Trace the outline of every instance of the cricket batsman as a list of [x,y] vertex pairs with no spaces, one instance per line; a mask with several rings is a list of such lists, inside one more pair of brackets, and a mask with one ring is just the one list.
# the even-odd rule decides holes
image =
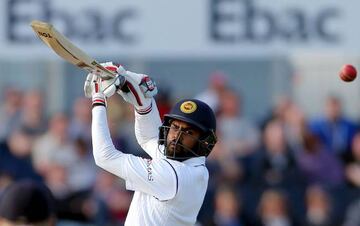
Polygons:
[[[126,181],[126,189],[135,191],[125,223],[126,226],[177,226],[194,225],[207,189],[209,174],[205,164],[205,159],[210,153],[216,142],[216,120],[213,112],[209,106],[197,99],[185,99],[176,103],[169,114],[165,115],[163,123],[161,122],[156,104],[153,97],[157,94],[157,86],[147,75],[134,73],[126,70],[121,66],[109,62],[102,65],[108,69],[116,72],[119,76],[111,80],[102,80],[98,75],[88,74],[84,87],[85,95],[92,99],[92,131],[93,153],[97,165],[105,170],[114,174]],[[151,159],[142,158],[116,150],[111,139],[107,121],[106,108],[107,104],[106,99],[115,93],[119,94],[135,108],[135,134],[138,142],[144,151],[150,155]]]

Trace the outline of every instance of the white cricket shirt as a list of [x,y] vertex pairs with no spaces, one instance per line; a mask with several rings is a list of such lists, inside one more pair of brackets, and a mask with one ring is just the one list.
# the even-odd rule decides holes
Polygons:
[[155,101],[153,101],[153,108],[150,113],[143,115],[135,113],[135,134],[138,142],[141,146],[152,158],[151,160],[142,158],[129,154],[125,154],[115,148],[110,137],[110,134],[107,123],[106,108],[102,106],[97,106],[92,109],[92,132],[93,152],[96,164],[102,168],[122,178],[126,181],[126,188],[135,191],[125,223],[126,226],[177,226],[194,225],[199,211],[204,199],[207,188],[209,175],[205,163],[205,157],[192,158],[182,162],[167,159],[160,150],[163,150],[164,146],[158,146],[158,129],[161,125],[161,122]]

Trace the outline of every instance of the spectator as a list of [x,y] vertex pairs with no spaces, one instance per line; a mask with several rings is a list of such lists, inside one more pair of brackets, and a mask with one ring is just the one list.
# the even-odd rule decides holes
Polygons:
[[282,192],[275,190],[265,190],[261,196],[260,201],[258,208],[258,225],[265,226],[293,226],[295,225],[290,216],[287,204],[287,200],[285,196]]
[[215,213],[213,219],[215,225],[220,226],[240,226],[244,225],[241,218],[241,201],[238,196],[235,190],[229,186],[220,186],[217,190],[215,196]]
[[286,109],[284,105],[284,109],[281,118],[282,123],[283,121],[286,140],[289,145],[293,151],[294,150],[303,149],[303,137],[304,131],[308,131],[308,127],[305,116],[304,112],[300,109],[300,107],[293,102],[289,102],[291,103],[286,104]]
[[218,117],[218,131],[219,141],[214,148],[212,155],[209,156],[208,160],[209,171],[210,175],[209,188],[213,189],[219,181],[226,181],[235,184],[239,184],[247,179],[250,164],[248,160],[259,144],[259,131],[254,125],[240,114],[241,108],[241,104],[240,99],[236,92],[231,90],[225,90],[221,96],[220,111],[221,113]]
[[221,101],[221,97],[220,96],[223,91],[227,89],[227,79],[226,75],[222,72],[219,71],[215,71],[210,75],[208,83],[208,86],[206,90],[196,96],[195,99],[201,100],[209,105],[215,113],[218,113],[219,109],[219,105]]
[[271,112],[266,115],[265,118],[261,123],[261,128],[263,129],[267,124],[269,122],[275,119],[277,119],[281,121],[282,123],[285,119],[287,110],[294,104],[290,97],[284,95],[276,98],[275,103],[273,103],[273,108],[272,106]]
[[251,181],[257,185],[262,185],[266,187],[270,186],[291,187],[299,187],[302,183],[302,179],[297,164],[293,155],[293,152],[286,143],[284,132],[281,121],[277,120],[273,120],[267,124],[263,133],[263,146],[256,154],[255,152],[254,161],[252,167],[252,174]]
[[31,161],[31,151],[32,145],[31,136],[25,131],[20,129],[16,129],[11,133],[6,142],[0,144],[0,172],[5,178],[9,177],[14,180],[24,179],[26,178],[35,180],[39,181],[43,179],[40,176],[35,170]]
[[20,114],[22,101],[22,93],[18,90],[17,89],[12,87],[9,87],[5,89],[4,96],[4,101],[0,107],[0,142],[3,142],[12,132],[20,118]]
[[106,206],[106,211],[109,216],[107,220],[112,223],[118,225],[124,222],[131,202],[132,193],[125,190],[125,184],[120,183],[114,175],[102,170],[100,170],[96,177],[97,182],[94,189],[97,194],[101,200],[105,202]]
[[357,132],[354,137],[352,142],[351,151],[351,160],[347,164],[345,168],[345,172],[346,178],[348,182],[352,187],[356,188],[360,188],[360,132]]
[[48,167],[52,164],[56,163],[61,164],[67,167],[72,167],[77,160],[77,157],[74,146],[69,136],[68,117],[62,113],[58,113],[53,115],[50,121],[48,131],[43,135],[34,143],[33,154],[33,159],[35,167],[38,171],[42,174],[46,173]]
[[43,95],[40,91],[36,90],[31,90],[24,94],[23,104],[22,107],[21,114],[18,126],[26,131],[26,132],[34,137],[41,135],[46,129],[46,120],[44,114],[44,104]]
[[91,113],[90,115],[89,110],[91,107],[91,103],[87,98],[83,97],[78,97],[75,101],[73,105],[72,114],[70,121],[69,128],[70,138],[75,140],[76,139],[81,139],[88,143],[90,146],[91,142]]
[[68,168],[69,173],[68,174],[68,184],[72,191],[79,191],[91,189],[94,184],[95,180],[96,168],[94,161],[89,150],[90,148],[88,144],[85,140],[79,138],[74,141],[75,152],[76,156],[75,163]]
[[360,200],[358,199],[349,205],[346,212],[344,221],[343,226],[356,226],[360,225]]
[[314,120],[310,124],[310,128],[314,134],[318,136],[322,142],[326,145],[326,150],[328,150],[332,153],[336,155],[343,160],[347,160],[346,159],[350,153],[350,148],[352,139],[356,131],[356,127],[354,123],[343,115],[342,109],[341,102],[339,98],[335,96],[330,96],[326,99],[325,110],[325,114],[324,116]]
[[306,213],[305,222],[302,224],[305,226],[327,226],[336,225],[333,220],[332,215],[332,209],[330,200],[329,195],[322,187],[316,185],[312,185],[307,188],[306,195]]
[[231,158],[244,157],[252,153],[258,147],[259,143],[259,133],[258,128],[251,123],[251,122],[241,115],[242,107],[240,98],[235,91],[227,90],[222,93],[221,98],[221,102],[219,108],[221,113],[218,117],[219,124],[218,128],[222,149],[222,155]]
[[58,163],[53,162],[55,163],[50,164],[43,176],[46,184],[52,192],[56,200],[60,200],[63,199],[71,193],[70,187],[68,181],[68,172],[64,166]]
[[[117,126],[118,131],[114,134],[112,134],[112,136],[116,136],[117,135],[123,137],[126,142],[126,144],[125,144],[127,148],[126,152],[129,153],[133,154],[137,156],[147,156],[145,152],[145,155],[141,148],[137,142],[135,135],[134,137],[135,129],[133,123],[135,120],[133,107],[129,107],[127,106],[124,110],[124,115],[123,119],[120,124],[118,128]],[[110,124],[110,129],[112,129],[111,126],[114,126]],[[115,142],[114,145],[116,145]]]
[[327,151],[325,146],[321,144],[319,139],[314,135],[304,130],[302,139],[303,141],[303,148],[298,151],[296,156],[299,167],[301,171],[305,176],[308,183],[313,184],[313,183],[320,184],[324,186],[331,187],[341,186],[344,182],[344,177],[343,166],[340,160],[334,155],[328,151]]
[[54,202],[51,193],[44,185],[38,184],[32,181],[23,181],[16,182],[8,187],[5,191],[1,197],[0,202],[0,225],[5,226],[19,226],[23,225],[36,226],[55,226],[55,219]]
[[6,187],[10,185],[14,181],[12,176],[8,173],[4,172],[0,172],[0,198],[2,194]]
[[[127,133],[135,129],[129,125],[128,126],[129,121],[133,119],[132,116],[132,109],[127,107],[123,105],[121,97],[117,95],[113,95],[108,101],[109,106],[108,109],[108,114],[109,129],[111,130],[111,134],[114,145],[118,150],[123,149],[127,151],[127,153],[131,153],[136,152],[134,153],[141,154],[134,149],[133,145],[137,145],[135,137]],[[129,111],[131,111],[131,115],[127,115]],[[132,118],[127,118],[129,116]]]

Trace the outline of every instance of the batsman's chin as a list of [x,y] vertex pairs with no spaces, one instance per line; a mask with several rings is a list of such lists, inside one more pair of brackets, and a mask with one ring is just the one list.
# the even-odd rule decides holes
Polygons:
[[177,147],[173,144],[171,144],[167,146],[167,154],[169,155],[173,155],[175,152],[175,148]]

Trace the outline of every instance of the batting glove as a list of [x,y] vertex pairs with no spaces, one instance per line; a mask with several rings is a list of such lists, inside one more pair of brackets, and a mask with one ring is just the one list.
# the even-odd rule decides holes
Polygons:
[[92,106],[107,106],[106,97],[102,90],[102,85],[100,76],[91,73],[87,75],[84,86],[85,96],[91,98],[92,100]]
[[[116,92],[122,96],[124,100],[133,105],[136,111],[140,114],[145,114],[151,111],[152,107],[152,97],[157,94],[157,88],[155,83],[149,76],[142,74],[138,74],[133,72],[127,71],[120,65],[116,65],[111,62],[101,63],[106,69],[117,72],[118,76],[113,79],[107,80],[100,80],[101,85],[100,88],[106,97],[110,97]],[[91,89],[87,88],[88,86],[84,85],[85,96],[91,97]],[[89,80],[92,78],[88,74]]]
[[157,88],[155,83],[149,76],[128,71],[125,71],[121,73],[118,71],[119,74],[125,78],[125,82],[123,86],[117,91],[123,98],[126,101],[134,106],[136,111],[140,114],[146,114],[150,112],[152,108],[152,101],[153,97],[157,94]]
[[[120,75],[120,73],[122,74],[126,72],[124,68],[120,65],[117,65],[111,62],[107,62],[105,63],[101,63],[102,66],[111,71],[117,72],[118,76],[108,80],[100,80],[99,82],[101,89],[100,91],[104,93],[106,97],[110,97],[111,96],[123,85],[125,81],[124,77]],[[89,74],[88,73],[87,79],[84,86],[84,92],[86,97],[91,98],[92,96],[92,90],[90,86],[87,86],[95,75]]]

